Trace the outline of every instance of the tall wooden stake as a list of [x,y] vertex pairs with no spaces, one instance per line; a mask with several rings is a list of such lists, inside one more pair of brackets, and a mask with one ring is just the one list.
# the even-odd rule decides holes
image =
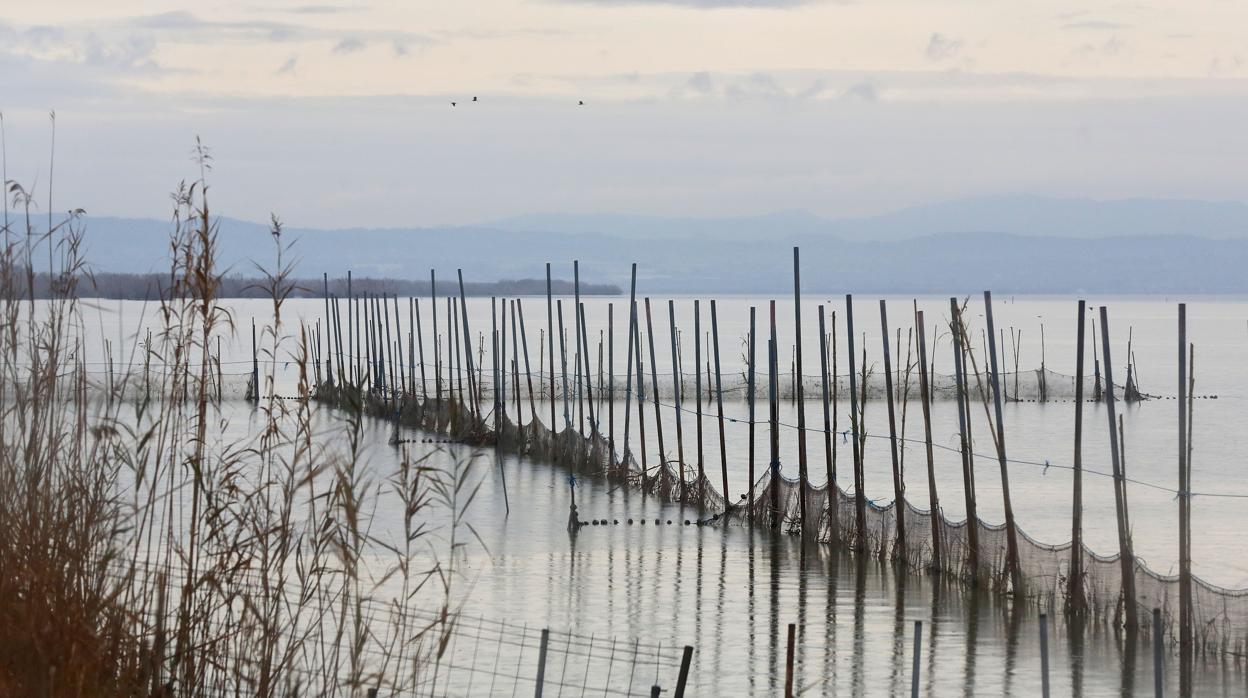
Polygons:
[[754,519],[755,449],[755,424],[756,420],[755,403],[756,381],[756,307],[750,306],[750,318],[748,360],[747,394],[748,410],[748,480],[747,505],[749,509],[749,519],[752,524]]
[[978,585],[980,564],[978,535],[979,527],[977,508],[973,454],[971,448],[969,434],[969,397],[964,356],[968,341],[961,315],[961,311],[956,298],[950,298],[951,328],[955,366],[955,375],[959,422],[959,441],[962,463],[965,505],[967,516],[969,577],[973,586]]
[[830,539],[835,544],[839,544],[838,495],[835,468],[832,454],[833,444],[833,435],[831,423],[830,387],[829,382],[828,347],[824,306],[820,304],[817,309],[820,338],[820,354],[821,394],[823,406],[823,427],[825,448],[826,489],[829,528],[831,532]]
[[[531,419],[535,421],[540,421],[536,412],[534,390],[529,353],[529,346],[527,340],[527,335],[521,298],[516,298],[516,308],[520,327],[521,341],[523,348],[526,380],[531,414]],[[542,377],[539,375],[539,383]]]
[[904,485],[899,462],[894,401],[893,379],[889,341],[889,330],[887,320],[886,303],[882,298],[879,303],[881,322],[887,409],[888,413],[890,450],[892,466],[896,531],[896,541],[894,547],[894,555],[904,558],[906,554],[906,536],[904,514],[906,506]]
[[676,427],[677,451],[680,479],[680,497],[682,502],[687,501],[688,491],[685,473],[685,463],[683,449],[683,435],[681,401],[681,391],[677,342],[677,334],[674,305],[674,301],[669,299],[668,303],[669,315],[669,326],[672,362],[674,413]]
[[932,569],[938,571],[942,569],[942,561],[943,543],[941,535],[941,516],[934,466],[933,440],[930,415],[931,407],[931,396],[927,362],[924,312],[916,309],[915,318],[917,333],[917,359],[920,371],[920,397],[922,404],[928,483],[932,546]]
[[631,405],[633,394],[633,338],[636,328],[637,317],[635,300],[636,296],[636,263],[632,263],[631,271],[629,317],[626,357],[626,381],[624,419],[624,440],[622,460],[626,468],[630,457],[630,439]]
[[1179,572],[1180,580],[1179,595],[1180,695],[1190,695],[1194,653],[1193,630],[1193,607],[1191,561],[1191,523],[1190,480],[1191,464],[1189,458],[1190,417],[1189,368],[1188,362],[1189,354],[1194,358],[1194,350],[1189,350],[1187,339],[1186,304],[1181,302],[1178,306],[1178,328],[1179,478]]
[[768,348],[769,422],[769,482],[768,487],[770,495],[769,523],[772,528],[778,527],[784,517],[779,505],[780,477],[779,432],[779,377],[777,331],[775,309],[775,300],[769,301],[769,315],[770,331]]
[[1078,301],[1075,397],[1072,514],[1072,534],[1071,557],[1069,564],[1067,596],[1069,608],[1073,613],[1080,614],[1085,611],[1085,602],[1083,590],[1083,554],[1082,531],[1083,504],[1082,481],[1082,446],[1085,356],[1086,301]]
[[728,480],[725,439],[725,429],[722,392],[722,381],[717,320],[716,302],[713,298],[710,303],[711,311],[713,346],[713,353],[715,369],[715,384],[718,419],[722,482],[725,509],[729,509],[734,505],[728,486]]
[[666,451],[664,442],[657,376],[657,366],[650,299],[646,297],[644,301],[646,316],[648,345],[651,365],[651,381],[653,397],[653,405],[656,423],[656,433],[658,444],[658,451],[659,473],[662,474],[662,467],[666,461]]
[[[705,482],[703,441],[701,373],[701,350],[700,301],[695,298],[694,303],[695,366],[696,425],[697,449],[697,474],[699,485]],[[704,493],[699,490],[699,498]]]
[[861,450],[857,387],[857,379],[855,367],[855,347],[852,295],[846,294],[846,311],[849,365],[852,448],[854,465],[855,509],[856,523],[854,545],[855,550],[862,552],[866,550],[866,514],[865,481]]
[[1100,310],[1102,349],[1105,380],[1106,410],[1109,422],[1112,470],[1114,482],[1116,513],[1120,551],[1120,561],[1126,626],[1132,634],[1138,629],[1134,571],[1135,563],[1126,508],[1126,484],[1123,476],[1118,431],[1119,427],[1116,414],[1116,403],[1115,386],[1113,382],[1107,308],[1102,306]]
[[995,333],[990,292],[984,291],[984,297],[988,340],[991,359],[991,374],[996,422],[996,446],[1001,474],[1002,491],[1007,537],[1007,561],[1013,592],[1016,598],[1022,598],[1024,588],[1020,565],[1016,526],[1009,487],[1008,463],[1006,454],[1005,433],[1000,379],[995,342]]
[[547,333],[548,343],[547,349],[549,354],[548,364],[550,373],[549,382],[550,418],[549,427],[552,432],[557,431],[556,424],[556,395],[554,349],[555,334],[554,329],[554,308],[552,298],[551,264],[547,262],[546,267],[546,288],[548,323]]
[[805,421],[805,405],[803,387],[802,346],[801,333],[800,263],[799,247],[793,247],[794,304],[795,322],[795,366],[794,370],[795,390],[795,397],[797,404],[797,424],[799,479],[799,500],[800,520],[799,529],[803,535],[814,533],[814,526],[810,525],[807,511],[809,495],[809,483],[806,446]]

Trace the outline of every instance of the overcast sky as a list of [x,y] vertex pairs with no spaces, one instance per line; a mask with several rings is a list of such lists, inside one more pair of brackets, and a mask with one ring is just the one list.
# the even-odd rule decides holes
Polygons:
[[8,175],[46,191],[49,109],[57,110],[56,208],[82,207],[95,214],[165,217],[170,189],[195,174],[188,156],[197,134],[213,149],[215,208],[226,215],[264,221],[271,210],[299,226],[386,226],[467,223],[532,212],[621,213],[714,216],[801,209],[825,216],[863,215],[957,197],[1012,193],[1102,198],[1147,197],[1243,200],[1248,179],[1248,3],[1232,0],[1175,2],[924,0],[653,0],[453,0],[308,4],[263,0],[218,3],[51,0],[8,4],[0,18],[0,100],[8,146]]

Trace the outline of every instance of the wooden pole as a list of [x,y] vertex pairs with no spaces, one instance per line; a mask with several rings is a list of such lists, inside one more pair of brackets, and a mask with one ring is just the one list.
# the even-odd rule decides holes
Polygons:
[[588,410],[589,422],[591,436],[598,436],[599,432],[598,423],[595,417],[593,401],[593,390],[591,382],[591,365],[589,353],[589,348],[586,331],[586,323],[583,303],[578,303],[578,308],[581,336],[581,344],[583,349],[585,392],[585,397]]
[[[428,395],[426,375],[426,365],[425,356],[423,348],[423,331],[419,301],[419,298],[412,298],[413,302],[415,319],[415,330],[420,371],[421,389],[422,398],[426,403],[428,400]],[[436,310],[436,306],[431,306]],[[436,311],[434,315],[436,318]]]
[[[525,322],[523,313],[522,300],[518,297],[516,300],[516,309],[518,317],[524,358],[525,372],[531,415],[531,419],[535,421],[539,420],[536,410],[535,403],[534,391]],[[539,374],[539,383],[541,378]]]
[[1102,306],[1100,310],[1102,349],[1105,377],[1106,410],[1109,422],[1109,432],[1111,444],[1111,456],[1115,495],[1125,618],[1128,631],[1133,633],[1138,629],[1134,572],[1135,564],[1126,509],[1126,489],[1123,477],[1116,409],[1115,387],[1113,380],[1107,308]]
[[1164,664],[1163,643],[1164,629],[1162,625],[1161,608],[1153,608],[1152,613],[1153,656],[1154,678],[1154,692],[1155,698],[1161,698],[1164,694]]
[[1009,488],[1008,462],[1006,454],[1005,433],[999,371],[996,352],[991,295],[990,291],[985,291],[984,296],[987,331],[991,361],[991,374],[996,422],[996,447],[1001,473],[1002,492],[1007,536],[1007,561],[1013,592],[1016,598],[1022,598],[1024,588],[1019,559],[1017,532]]
[[252,383],[252,397],[253,401],[258,402],[260,398],[259,373],[258,370],[258,355],[255,320],[253,316],[251,323],[252,347],[253,362]]
[[516,408],[516,420],[517,426],[523,424],[522,397],[520,383],[520,362],[519,340],[521,335],[517,319],[517,305],[519,300],[518,298],[510,302],[510,311],[512,326],[512,347],[514,387],[514,397]]
[[942,570],[942,554],[943,548],[941,520],[942,516],[939,502],[934,464],[933,438],[931,424],[931,389],[928,371],[924,312],[918,310],[916,301],[915,321],[917,332],[917,358],[919,366],[920,395],[924,428],[925,449],[927,468],[932,545],[932,570],[937,571]]
[[570,404],[571,392],[569,387],[567,371],[567,358],[566,335],[562,310],[562,298],[556,301],[556,311],[560,358],[561,384],[563,395],[563,412],[565,429],[571,430],[572,426],[571,409]]
[[978,534],[979,526],[975,487],[973,454],[971,448],[968,430],[969,424],[968,414],[969,404],[964,356],[967,339],[959,305],[956,298],[950,298],[951,328],[955,367],[955,376],[959,423],[959,445],[962,461],[965,506],[967,515],[969,576],[972,586],[978,585],[980,564]]
[[650,298],[646,297],[644,301],[646,316],[648,345],[651,365],[651,381],[653,397],[653,405],[656,422],[656,433],[658,445],[658,451],[659,473],[662,474],[662,467],[666,461],[666,451],[664,442],[657,376],[657,365],[654,338]]
[[1082,531],[1083,502],[1082,485],[1082,455],[1083,407],[1084,397],[1083,386],[1085,367],[1085,347],[1086,301],[1078,301],[1077,327],[1074,446],[1073,470],[1072,521],[1072,534],[1071,557],[1068,567],[1068,584],[1067,593],[1068,605],[1072,612],[1080,614],[1086,610],[1083,586],[1083,554]]
[[[325,309],[325,321],[326,335],[325,339],[326,343],[322,349],[326,357],[332,354],[332,349],[328,345],[331,341],[330,330],[332,321],[332,317],[330,309],[330,300],[328,284],[328,274],[323,272],[323,294]],[[327,358],[326,371],[327,382],[333,384],[332,367]],[[327,353],[325,349],[331,349]]]
[[460,330],[460,316],[458,310],[458,301],[452,297],[448,297],[448,310],[452,315],[448,325],[453,336],[453,348],[454,354],[453,358],[448,356],[448,361],[453,361],[457,395],[460,408],[469,407],[465,399],[463,378],[464,366],[462,357],[464,349],[461,345],[465,340],[465,336]]
[[753,524],[754,514],[755,454],[755,421],[756,363],[756,308],[751,305],[749,314],[750,320],[748,356],[747,399],[748,405],[748,480],[747,505],[749,509],[749,520]]
[[614,418],[614,403],[615,399],[614,384],[614,335],[613,304],[608,302],[608,357],[607,361],[608,379],[607,396],[608,418],[608,448],[612,463],[615,463]]
[[499,409],[502,414],[504,429],[508,417],[506,413],[507,407],[507,344],[507,312],[508,302],[503,297],[499,311],[499,342],[498,351],[499,357],[497,361],[499,385],[495,388]]
[[469,381],[469,392],[472,403],[472,411],[479,417],[480,404],[482,397],[480,387],[475,376],[474,362],[472,352],[470,325],[463,279],[462,269],[457,270],[459,285],[461,322],[464,339],[464,353],[467,360],[465,366]]
[[797,423],[799,482],[799,502],[800,520],[799,529],[803,535],[814,533],[814,527],[810,525],[807,511],[809,495],[809,480],[806,447],[805,422],[805,406],[803,384],[802,349],[801,332],[800,263],[799,248],[795,246],[793,252],[795,358],[794,379],[796,384],[794,393],[797,405]]
[[1186,304],[1181,302],[1178,306],[1178,332],[1179,474],[1178,492],[1179,508],[1179,635],[1181,695],[1189,695],[1194,652],[1193,631],[1193,607],[1191,561],[1191,523],[1189,439],[1190,435],[1190,423],[1189,356],[1194,359],[1194,350],[1189,349],[1187,339]]
[[[640,317],[634,323],[634,333],[632,339],[634,346],[634,353],[636,365],[636,376],[638,432],[641,458],[641,470],[644,480],[648,472],[647,453],[647,445],[645,439],[644,414],[645,400],[642,349],[640,338]],[[633,312],[635,316],[639,312],[635,303]]]
[[894,497],[894,510],[896,526],[896,541],[894,547],[894,555],[904,558],[906,554],[906,535],[904,514],[906,505],[904,482],[900,469],[895,414],[892,370],[886,307],[886,303],[882,298],[879,303],[882,337],[887,410],[888,414],[890,451],[892,466]]
[[846,294],[846,309],[850,386],[851,427],[853,446],[856,526],[854,547],[859,553],[866,550],[866,516],[865,481],[860,442],[860,431],[858,406],[857,381],[855,366],[855,347],[852,295]]
[[677,685],[674,694],[674,698],[684,698],[694,648],[691,646],[685,646],[683,650],[681,665],[678,677]]
[[820,304],[817,309],[820,340],[820,358],[821,392],[823,407],[823,423],[826,477],[826,493],[828,512],[828,523],[833,543],[839,543],[838,496],[835,468],[832,454],[833,444],[833,434],[831,424],[831,414],[828,360],[828,347],[824,304]]
[[734,505],[728,486],[728,478],[726,452],[725,427],[722,393],[722,380],[716,306],[716,302],[713,298],[710,303],[711,312],[713,347],[713,354],[715,370],[715,383],[721,462],[721,470],[725,511]]
[[502,431],[502,410],[500,398],[500,372],[501,368],[499,347],[500,341],[498,326],[497,298],[492,296],[491,301],[491,354],[492,372],[491,377],[492,389],[491,393],[492,405],[491,411],[494,417],[494,428],[496,436]]
[[780,475],[779,438],[779,376],[777,331],[775,309],[775,300],[769,301],[769,320],[770,332],[768,349],[769,403],[769,461],[770,521],[771,528],[775,528],[779,526],[783,518],[779,503]]
[[[695,380],[696,414],[697,460],[697,475],[700,488],[705,482],[703,441],[701,373],[701,349],[700,306],[699,300],[694,299],[694,308],[695,352]],[[698,493],[700,500],[703,494],[700,489]]]
[[637,319],[635,297],[636,299],[636,263],[632,263],[631,272],[628,334],[626,341],[627,346],[626,355],[626,382],[624,414],[624,441],[622,461],[626,469],[630,456],[630,440],[631,406],[633,395],[633,350],[634,346],[633,337],[635,332]]
[[685,473],[685,463],[683,449],[683,433],[681,407],[681,391],[677,342],[677,334],[674,305],[674,301],[669,299],[668,303],[669,317],[669,326],[672,362],[674,413],[676,429],[677,445],[677,457],[679,466],[680,482],[680,497],[682,502],[687,501],[688,491]]
[[556,432],[556,395],[554,351],[554,313],[552,295],[551,265],[548,261],[546,265],[546,288],[548,323],[547,333],[548,343],[547,349],[549,356],[548,364],[550,373],[549,383],[550,417],[549,427],[552,432]]
[[442,382],[440,336],[438,330],[437,316],[438,314],[435,271],[430,269],[430,280],[431,284],[429,302],[431,313],[435,387],[435,401],[437,420],[440,421],[442,412]]
[[[579,260],[573,260],[574,280],[574,305],[573,309],[574,319],[574,339],[576,344],[575,355],[576,362],[575,366],[577,374],[576,387],[578,410],[578,424],[581,435],[585,435],[584,406],[582,399],[581,358],[587,353],[588,347],[582,346],[581,321],[580,307]],[[585,371],[584,381],[588,382],[589,372]]]
[[347,275],[347,295],[346,299],[347,313],[347,352],[351,355],[347,363],[351,370],[350,382],[354,385],[357,380],[354,364],[358,355],[358,349],[353,342],[354,338],[354,318],[353,309],[354,297],[352,291],[352,272],[348,268]]

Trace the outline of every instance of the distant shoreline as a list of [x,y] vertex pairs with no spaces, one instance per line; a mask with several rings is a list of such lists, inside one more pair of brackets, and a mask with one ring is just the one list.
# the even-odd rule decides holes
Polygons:
[[[117,300],[159,300],[170,285],[169,274],[141,274],[98,272],[79,280],[75,297]],[[350,292],[356,294],[426,297],[431,295],[431,282],[386,278],[353,277]],[[546,279],[505,279],[491,282],[464,282],[464,295],[470,297],[546,295]],[[222,299],[271,298],[271,282],[261,277],[228,276],[223,278],[216,297]],[[290,298],[323,298],[326,290],[326,279],[289,279]],[[581,296],[621,296],[623,291],[616,285],[581,282],[580,289]],[[52,298],[47,272],[35,274],[35,299]],[[458,279],[438,279],[438,297],[459,295]],[[347,297],[346,277],[328,279],[329,296]],[[562,279],[551,280],[551,293],[566,296],[574,293],[574,282]]]

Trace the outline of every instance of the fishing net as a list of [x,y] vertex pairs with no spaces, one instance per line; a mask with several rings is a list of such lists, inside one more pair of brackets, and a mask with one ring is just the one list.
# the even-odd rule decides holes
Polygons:
[[[644,453],[624,452],[595,429],[584,435],[572,426],[556,431],[535,417],[520,425],[508,416],[463,403],[451,393],[439,400],[322,386],[316,398],[336,405],[383,416],[400,424],[443,434],[463,443],[494,446],[566,469],[571,474],[600,476],[630,485],[667,501],[698,506],[702,524],[722,519],[739,524],[771,526],[794,534],[805,530],[822,542],[846,546],[866,555],[896,558],[915,570],[931,570],[1035,604],[1056,608],[1069,603],[1072,543],[1049,545],[1017,529],[1020,584],[1017,588],[1010,579],[1008,530],[1004,524],[995,525],[979,520],[953,520],[901,498],[903,527],[899,530],[897,503],[879,503],[837,486],[805,486],[799,480],[768,470],[752,484],[748,495],[730,505],[709,479],[678,463],[647,461]],[[1241,655],[1248,653],[1248,590],[1227,589],[1193,579],[1193,623],[1198,650]],[[1100,556],[1084,545],[1079,548],[1080,582],[1074,586],[1091,614],[1121,624],[1127,617],[1120,556]],[[1179,578],[1156,573],[1137,558],[1131,572],[1137,593],[1133,601],[1140,624],[1148,622],[1153,608],[1161,609],[1165,629],[1174,637],[1178,614]]]
[[[1010,401],[1037,402],[1072,400],[1076,394],[1076,377],[1045,368],[1001,373],[1002,398]],[[523,385],[531,376],[534,397],[541,400],[575,398],[579,390],[581,395],[592,394],[599,397],[622,396],[628,392],[628,377],[624,375],[593,376],[590,384],[586,386],[583,376],[579,386],[574,373],[566,375],[535,372],[521,379]],[[716,384],[713,372],[703,374],[683,373],[678,381],[671,373],[654,376],[647,371],[643,376],[646,392],[652,395],[656,390],[661,399],[680,398],[691,401],[699,391],[705,400],[715,400]],[[724,399],[747,400],[749,395],[750,379],[748,370],[721,374],[720,383]],[[931,400],[955,400],[958,394],[954,374],[933,373],[930,378]],[[868,371],[865,380],[867,400],[887,398],[886,376],[880,371]],[[797,399],[799,383],[794,373],[781,373],[777,386],[779,398],[785,400]],[[801,394],[808,399],[822,396],[823,380],[822,375],[803,375],[800,382]],[[1141,400],[1157,397],[1140,391],[1133,379],[1124,385],[1116,385],[1116,391],[1128,401]],[[1083,395],[1089,399],[1100,399],[1104,380],[1097,375],[1084,378]],[[829,377],[828,391],[848,396],[852,383],[848,375]],[[478,374],[478,385],[483,398],[492,398],[496,392],[488,370]],[[971,373],[966,377],[972,393],[990,388],[989,375]],[[753,393],[757,399],[765,399],[769,390],[767,373],[755,373]],[[905,391],[906,371],[895,371],[893,377],[894,398],[901,399]],[[918,396],[918,371],[912,371],[909,380],[910,397]],[[508,374],[506,392],[513,390],[514,376]],[[435,381],[429,376],[425,390],[432,393]],[[862,378],[859,374],[857,388],[862,391]],[[443,387],[445,391],[450,380],[444,376]]]

